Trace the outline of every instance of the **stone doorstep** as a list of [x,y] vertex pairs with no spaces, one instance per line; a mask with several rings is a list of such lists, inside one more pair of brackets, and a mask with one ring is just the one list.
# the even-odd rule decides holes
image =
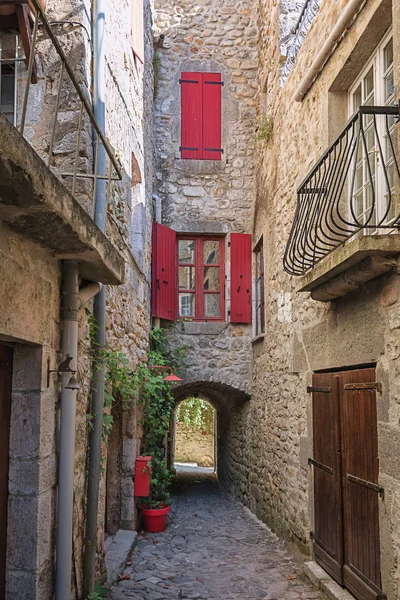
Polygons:
[[115,583],[117,575],[125,564],[132,549],[137,544],[138,535],[136,531],[120,529],[114,536],[110,536],[106,538],[104,543],[105,553],[105,558],[107,573],[107,586],[110,586]]
[[304,564],[304,570],[305,574],[316,587],[325,594],[326,597],[330,600],[354,600],[354,596],[347,590],[343,588],[329,576],[326,571],[314,561],[309,561]]

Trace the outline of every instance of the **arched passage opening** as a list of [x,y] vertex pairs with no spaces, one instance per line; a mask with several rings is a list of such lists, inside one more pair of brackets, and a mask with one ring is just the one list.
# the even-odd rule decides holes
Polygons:
[[[177,409],[187,398],[199,398],[204,400],[214,408],[214,455],[215,469],[218,477],[227,487],[232,488],[232,457],[235,453],[233,446],[238,441],[236,424],[250,397],[248,393],[225,384],[207,381],[198,381],[180,385],[175,388],[174,393]],[[174,454],[176,439],[176,418],[171,421],[168,450],[168,463],[173,466],[175,458]]]
[[217,450],[216,446],[217,432],[217,412],[211,402],[202,395],[196,394],[176,402],[173,426],[172,451],[172,462],[177,471],[192,470],[199,470],[199,473],[211,473],[216,472],[217,464]]

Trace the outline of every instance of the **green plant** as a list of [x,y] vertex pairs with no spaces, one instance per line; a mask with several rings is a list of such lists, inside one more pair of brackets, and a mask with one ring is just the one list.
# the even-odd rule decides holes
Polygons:
[[261,113],[258,118],[256,123],[254,139],[257,142],[265,140],[267,144],[272,140],[274,127],[273,118],[265,113]]
[[177,408],[176,413],[177,421],[187,427],[195,428],[210,433],[213,431],[214,423],[214,412],[212,406],[206,401],[200,398],[191,397],[184,400]]
[[109,597],[109,592],[112,591],[108,588],[102,586],[98,583],[96,583],[95,586],[95,591],[89,594],[85,600],[104,600],[104,599]]
[[[165,439],[169,431],[170,422],[174,409],[175,403],[169,383],[164,381],[165,372],[148,369],[141,386],[142,418],[142,439],[141,450],[142,454],[152,456],[151,467],[150,494],[147,504],[152,508],[158,508],[161,503],[169,504],[171,482],[174,474],[172,469],[168,467],[164,459],[165,445]],[[186,349],[182,347],[176,347],[170,350],[166,345],[166,329],[152,329],[150,336],[149,366],[171,366],[175,372],[179,372],[179,361],[186,354]]]

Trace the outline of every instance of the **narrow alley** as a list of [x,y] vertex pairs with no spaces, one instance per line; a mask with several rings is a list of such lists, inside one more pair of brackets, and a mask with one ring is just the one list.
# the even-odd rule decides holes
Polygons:
[[209,600],[286,600],[317,599],[323,597],[307,580],[281,540],[255,519],[247,509],[221,488],[213,475],[186,474],[178,479],[175,486],[168,528],[164,533],[141,535],[121,579],[112,594],[112,600],[124,600],[129,597],[144,600],[188,599]]

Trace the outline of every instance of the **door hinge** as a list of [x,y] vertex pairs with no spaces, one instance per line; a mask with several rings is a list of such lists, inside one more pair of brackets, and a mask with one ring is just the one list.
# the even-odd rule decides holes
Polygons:
[[198,148],[190,147],[184,147],[180,146],[179,149],[181,151],[198,151]]
[[223,154],[224,152],[224,150],[220,148],[204,148],[204,151],[213,152],[219,152]]
[[333,475],[334,471],[332,468],[325,465],[311,458],[308,459],[308,464],[313,465],[313,466],[322,470],[332,475]]
[[198,84],[199,82],[195,80],[189,80],[179,79],[179,84],[186,83]]
[[311,386],[307,386],[307,393],[317,392],[320,393],[329,393],[333,390],[332,389],[331,387],[321,387]]
[[204,81],[204,84],[217,85],[219,85],[224,86],[224,82],[222,81]]
[[382,393],[382,384],[379,382],[373,382],[369,383],[359,383],[345,384],[344,387],[345,390],[369,390],[367,389],[375,390],[379,393]]
[[378,493],[381,498],[384,498],[384,488],[380,486],[379,485],[349,474],[347,474],[347,479],[353,483],[360,485]]

